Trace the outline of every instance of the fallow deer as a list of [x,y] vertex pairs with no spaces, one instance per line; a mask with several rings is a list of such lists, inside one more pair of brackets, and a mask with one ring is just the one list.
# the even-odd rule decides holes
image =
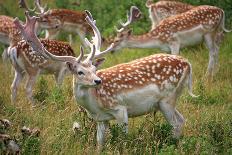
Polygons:
[[168,52],[171,51],[171,54],[179,54],[180,49],[189,46],[195,45],[201,43],[203,39],[209,50],[209,61],[207,70],[207,74],[210,79],[214,74],[216,65],[218,60],[219,44],[223,32],[231,32],[230,30],[226,30],[224,25],[225,21],[225,15],[223,10],[217,7],[204,5],[196,7],[184,13],[164,19],[161,23],[157,25],[154,29],[147,33],[142,35],[132,35],[130,30],[129,30],[124,26],[119,30],[117,35],[114,41],[114,45],[113,50],[118,50],[125,47],[134,48],[159,48],[164,51]]
[[184,3],[176,1],[164,0],[166,1],[159,1],[155,3],[153,3],[153,0],[147,0],[146,5],[146,6],[149,10],[149,16],[152,22],[152,29],[153,29],[164,19],[168,17],[173,16],[178,14],[183,13],[193,8],[194,6]]
[[[66,64],[62,62],[52,61],[53,60],[48,60],[43,56],[37,55],[34,51],[28,44],[25,40],[22,40],[15,45],[8,48],[8,54],[9,52],[11,62],[15,70],[15,76],[13,82],[11,86],[12,92],[11,99],[13,103],[15,102],[19,85],[25,73],[28,75],[28,79],[26,85],[26,92],[28,99],[32,102],[30,103],[34,104],[33,96],[32,93],[33,87],[36,81],[37,76],[40,74],[54,74],[57,85],[61,85],[63,81],[65,74],[68,72]],[[68,43],[52,40],[44,39],[40,40],[44,47],[50,52],[56,55],[65,56],[75,56],[74,52],[70,45]],[[26,15],[27,24],[32,24],[29,22],[34,22],[29,20],[28,21],[29,16],[27,12]]]
[[100,55],[100,50],[95,56],[95,46],[99,46],[101,38],[100,33],[90,13],[89,12],[86,18],[87,21],[93,29],[95,35],[92,41],[87,41],[87,45],[91,46],[91,51],[86,60],[81,62],[81,58],[77,59],[74,57],[62,57],[56,56],[48,52],[39,41],[35,34],[30,34],[34,31],[30,31],[16,21],[16,23],[23,33],[27,41],[35,47],[37,52],[47,54],[51,59],[66,62],[70,70],[73,74],[73,86],[74,94],[78,104],[85,108],[93,119],[97,122],[97,140],[100,145],[104,144],[105,130],[109,121],[115,119],[121,124],[125,125],[125,131],[127,131],[128,117],[134,117],[146,114],[152,111],[160,110],[164,115],[167,120],[173,127],[174,136],[179,136],[185,119],[183,117],[176,108],[176,100],[181,93],[183,88],[187,85],[191,96],[195,96],[192,93],[192,71],[191,64],[185,59],[179,56],[164,54],[158,54],[132,61],[132,62],[121,64],[105,69],[97,71],[95,66],[99,66],[103,59],[93,60],[97,57],[101,57],[104,55]]
[[[40,29],[46,29],[46,34],[45,38],[50,39],[55,39],[61,31],[63,31],[71,33],[78,34],[81,40],[86,47],[84,39],[87,34],[91,34],[93,33],[91,27],[86,23],[85,19],[86,15],[84,11],[77,11],[65,9],[50,9],[46,11],[46,8],[41,6],[40,2],[39,0],[35,0],[36,7],[40,10],[38,14],[40,18],[37,20],[39,25],[38,25]],[[27,9],[25,10],[29,10],[24,0],[20,0],[20,5],[21,7]]]

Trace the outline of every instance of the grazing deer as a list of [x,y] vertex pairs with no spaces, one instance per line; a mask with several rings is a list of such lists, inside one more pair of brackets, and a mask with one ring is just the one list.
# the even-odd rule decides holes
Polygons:
[[[174,136],[178,137],[181,133],[181,127],[183,126],[184,120],[183,116],[180,114],[176,108],[176,100],[181,93],[183,88],[187,85],[191,96],[195,96],[192,93],[192,71],[191,64],[185,59],[179,56],[164,54],[158,54],[143,58],[127,63],[117,65],[113,67],[97,71],[97,67],[103,62],[103,59],[93,60],[102,56],[101,51],[97,51],[97,47],[101,46],[101,34],[96,26],[96,22],[92,17],[90,13],[86,13],[89,15],[85,18],[92,28],[95,35],[91,42],[86,39],[87,45],[91,47],[91,52],[85,60],[81,61],[83,54],[78,58],[72,57],[66,57],[56,56],[50,53],[45,49],[31,29],[34,26],[26,25],[30,27],[28,28],[22,25],[16,20],[15,22],[28,42],[35,47],[37,47],[36,51],[47,55],[54,60],[66,62],[73,75],[73,84],[74,94],[78,104],[85,108],[93,119],[97,122],[97,140],[100,145],[104,144],[105,130],[109,121],[115,119],[121,124],[125,125],[125,129],[127,132],[128,117],[134,117],[146,114],[152,111],[160,110],[164,115],[167,120],[173,127]],[[107,52],[103,52],[105,54],[111,50],[112,46],[107,49]]]
[[[37,20],[39,25],[38,26],[42,29],[46,29],[46,37],[44,38],[55,39],[61,31],[63,31],[71,33],[78,34],[80,38],[86,47],[84,39],[87,34],[91,34],[93,33],[91,27],[86,23],[85,19],[86,15],[84,11],[76,11],[64,9],[51,9],[46,11],[46,7],[42,7],[39,0],[35,0],[36,7],[39,11],[39,14],[38,14],[40,18]],[[24,8],[29,11],[29,10],[24,0],[20,0],[19,5],[20,3],[21,8]]]
[[205,6],[196,7],[184,13],[171,17],[165,19],[152,30],[145,34],[136,36],[131,34],[131,30],[129,30],[124,26],[119,30],[117,35],[114,41],[114,45],[113,50],[118,50],[125,47],[134,48],[160,48],[160,49],[168,52],[171,51],[171,54],[179,54],[180,49],[188,46],[195,45],[201,43],[203,39],[209,50],[209,60],[207,72],[208,77],[212,77],[215,71],[215,67],[218,60],[219,44],[223,32],[231,32],[225,29],[224,25],[225,19],[224,11],[218,7],[210,6],[205,5]]
[[176,1],[164,0],[166,1],[159,1],[155,3],[153,3],[153,0],[147,0],[146,5],[146,6],[149,10],[149,16],[152,22],[152,29],[153,29],[164,19],[168,17],[173,16],[178,14],[183,13],[193,8],[194,6],[184,3]]
[[[14,19],[8,16],[2,15],[0,15],[0,42],[6,46],[7,48],[9,45],[13,46],[17,44],[17,42],[21,40],[21,36],[18,30],[15,26],[13,22]],[[8,56],[7,49],[5,48],[3,53],[2,56],[2,57],[4,61],[6,60]]]
[[[37,56],[35,52],[34,51],[25,40],[22,40],[15,45],[8,48],[8,52],[10,56],[11,62],[15,70],[15,76],[13,82],[11,86],[12,92],[11,98],[12,102],[15,102],[19,85],[25,73],[28,75],[28,79],[26,85],[26,93],[29,100],[34,104],[32,93],[33,87],[36,81],[37,76],[40,74],[54,74],[57,85],[61,85],[63,81],[64,77],[68,70],[66,64],[62,62],[59,62],[46,59],[46,57],[38,55]],[[74,52],[70,45],[67,43],[62,42],[58,41],[45,39],[40,40],[44,47],[50,52],[56,55],[65,56],[75,56]],[[26,14],[27,20],[27,24],[30,24],[30,21],[28,21],[28,13]]]

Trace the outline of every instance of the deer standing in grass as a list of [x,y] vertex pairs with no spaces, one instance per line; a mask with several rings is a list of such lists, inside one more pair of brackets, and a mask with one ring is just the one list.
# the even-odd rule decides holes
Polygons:
[[[62,31],[71,33],[78,34],[83,44],[86,46],[84,39],[88,34],[93,34],[91,27],[86,23],[85,19],[86,15],[84,11],[76,11],[65,9],[52,9],[46,10],[46,7],[42,7],[40,3],[40,0],[35,0],[36,7],[39,11],[38,15],[39,15],[40,18],[36,21],[38,21],[38,27],[41,29],[46,29],[46,34],[45,38],[49,39],[53,39],[57,38],[58,34]],[[29,11],[31,9],[28,9],[27,5],[24,0],[20,0],[20,4],[21,8],[24,8]],[[73,41],[70,41],[70,45],[71,43]]]
[[[179,54],[180,49],[189,46],[195,45],[200,43],[204,40],[209,50],[209,61],[207,70],[207,74],[210,80],[215,72],[215,68],[218,61],[219,45],[223,32],[231,32],[225,29],[224,25],[225,19],[225,15],[223,10],[217,7],[204,5],[196,7],[184,13],[171,17],[165,19],[157,25],[154,29],[147,33],[142,35],[132,35],[130,30],[126,29],[129,24],[123,25],[119,31],[114,41],[114,45],[113,50],[118,50],[125,47],[134,48],[158,48],[162,50],[167,52],[171,51],[171,54]],[[128,19],[127,23],[130,23],[130,19]]]
[[184,3],[176,1],[159,1],[155,3],[153,3],[153,0],[147,0],[146,5],[146,6],[149,10],[149,16],[152,22],[152,29],[153,29],[164,19],[168,17],[173,16],[178,14],[183,13],[193,8],[194,6]]
[[[13,82],[11,86],[12,91],[11,98],[13,104],[16,100],[17,95],[17,91],[22,80],[25,74],[26,74],[28,78],[25,86],[27,97],[34,106],[33,94],[32,91],[33,91],[33,87],[39,74],[53,74],[55,77],[56,83],[57,83],[59,87],[62,83],[65,76],[69,72],[65,63],[49,60],[44,56],[37,55],[34,51],[25,40],[20,40],[22,41],[17,42],[17,44],[8,48],[8,51],[10,59],[15,71],[15,74]],[[65,56],[75,56],[74,52],[70,45],[67,43],[62,42],[58,41],[45,39],[41,39],[41,42],[46,49],[50,52],[56,55]],[[29,22],[34,22],[29,20],[28,21],[29,16],[27,12],[26,14],[27,24],[32,24]]]
[[[160,110],[164,115],[167,120],[173,127],[173,133],[176,137],[180,136],[182,127],[184,123],[184,118],[176,108],[176,101],[179,95],[181,95],[182,90],[186,85],[189,90],[189,94],[193,97],[192,90],[192,71],[191,64],[185,59],[179,56],[164,54],[156,54],[127,63],[121,64],[102,70],[96,71],[98,66],[105,60],[102,57],[112,49],[112,44],[107,50],[102,52],[100,51],[101,43],[101,34],[96,26],[96,22],[88,11],[86,19],[92,28],[95,34],[91,42],[86,39],[86,44],[91,47],[91,52],[85,60],[81,61],[83,54],[78,58],[72,57],[71,56],[67,57],[56,56],[50,53],[45,49],[31,29],[34,26],[28,25],[28,27],[23,26],[16,20],[15,22],[28,42],[34,47],[37,52],[45,54],[53,60],[66,62],[73,75],[73,85],[74,95],[77,101],[77,103],[87,110],[92,118],[97,122],[97,140],[100,145],[104,144],[105,131],[110,120],[116,119],[118,123],[124,126],[126,133],[128,130],[128,118],[144,115],[150,112]],[[136,17],[136,15],[130,15],[130,17]],[[33,20],[35,16],[30,19]]]

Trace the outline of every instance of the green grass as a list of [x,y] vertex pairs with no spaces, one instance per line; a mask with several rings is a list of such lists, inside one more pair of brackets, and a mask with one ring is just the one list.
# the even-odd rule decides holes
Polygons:
[[[201,96],[198,98],[191,98],[185,91],[178,101],[177,108],[184,116],[186,120],[183,130],[183,136],[178,140],[171,138],[171,128],[164,119],[160,112],[155,117],[151,114],[129,120],[129,135],[124,135],[118,126],[113,123],[110,130],[107,134],[106,143],[104,150],[102,154],[195,154],[232,154],[232,34],[228,34],[223,42],[220,51],[219,70],[211,84],[206,84],[204,77],[208,62],[208,51],[203,45],[185,49],[181,51],[181,55],[189,59],[193,67],[194,93]],[[72,77],[70,76],[65,79],[62,89],[58,89],[55,85],[53,76],[43,76],[39,78],[34,93],[34,97],[41,104],[33,109],[26,97],[24,87],[25,79],[23,82],[19,91],[17,103],[13,106],[10,102],[10,88],[13,78],[10,64],[3,64],[0,59],[0,118],[7,118],[14,124],[10,130],[5,130],[0,128],[0,132],[5,132],[16,138],[22,149],[22,153],[27,155],[36,154],[95,154],[97,149],[96,144],[96,123],[87,118],[85,114],[80,112],[78,105],[73,99],[72,84]],[[71,6],[70,4],[77,0],[52,0],[48,2],[50,8],[59,7],[63,7],[78,10],[82,10],[86,9],[90,10],[97,21],[98,27],[104,36],[109,36],[114,32],[113,27],[119,19],[125,19],[125,14],[131,5],[135,5],[139,7],[143,13],[144,17],[141,21],[136,22],[133,26],[135,33],[147,32],[150,27],[147,10],[144,4],[146,0],[124,0],[119,2],[118,0],[90,0],[82,1],[80,7]],[[108,55],[107,59],[102,68],[109,67],[124,62],[128,62],[134,59],[161,52],[160,50],[152,49],[143,50],[135,49],[126,49],[112,55]],[[219,6],[225,10],[227,24],[226,27],[231,27],[231,0],[217,1],[219,0],[184,0],[184,2],[189,2],[194,5],[205,4],[210,4]],[[15,1],[11,0],[3,1],[0,0],[0,14],[5,14],[13,17],[18,16],[23,20],[24,16],[22,10],[18,8]],[[24,125],[31,127],[39,127],[41,131],[40,137],[22,137],[21,129]],[[79,122],[82,127],[80,133],[74,134],[71,129],[74,121]],[[79,51],[79,44],[74,44],[77,54]],[[66,34],[62,33],[59,39],[66,39]],[[0,142],[0,155],[2,147]],[[27,0],[32,4],[33,0]]]
[[[184,126],[183,136],[178,140],[171,138],[171,128],[160,113],[154,118],[152,113],[146,116],[135,118],[129,120],[129,135],[124,135],[116,124],[112,123],[110,131],[107,133],[106,144],[102,154],[170,154],[232,154],[232,49],[232,34],[226,36],[220,50],[220,66],[219,70],[211,84],[206,84],[204,77],[208,61],[208,51],[203,45],[182,50],[181,55],[189,59],[193,67],[194,93],[201,96],[198,98],[191,98],[185,91],[178,101],[177,107],[187,120]],[[62,89],[58,89],[55,85],[53,76],[43,76],[39,78],[34,93],[35,97],[41,104],[34,109],[26,99],[23,83],[19,91],[17,103],[13,106],[10,102],[10,86],[13,79],[13,75],[10,71],[10,64],[4,64],[0,61],[0,118],[6,118],[13,122],[13,127],[9,130],[4,132],[8,133],[16,138],[22,149],[23,154],[92,154],[96,153],[96,124],[84,114],[80,112],[77,103],[73,100],[72,85],[72,77],[70,76],[65,79]],[[126,49],[112,55],[108,55],[103,67],[104,68],[115,65],[119,63],[126,62],[148,55],[160,52],[159,50],[151,49],[147,50],[131,49]],[[31,137],[23,138],[21,134],[20,129],[24,126],[37,127],[41,129],[41,133],[39,137]],[[81,132],[74,134],[71,129],[74,121],[78,121],[82,126]],[[77,50],[79,45],[74,45]]]

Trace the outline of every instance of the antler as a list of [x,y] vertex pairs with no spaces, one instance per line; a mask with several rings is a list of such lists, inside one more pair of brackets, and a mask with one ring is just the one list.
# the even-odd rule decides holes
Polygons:
[[131,6],[130,11],[127,15],[127,22],[123,23],[124,22],[120,22],[120,23],[122,27],[121,29],[117,29],[117,27],[115,27],[115,28],[117,32],[121,32],[133,22],[140,18],[142,14],[140,10],[135,6]]
[[[41,6],[41,1],[40,0],[35,0],[35,4],[37,9],[38,8],[40,12],[39,13],[37,12],[37,14],[41,16],[42,15],[46,14],[49,10],[47,10],[47,4],[44,7]],[[47,10],[47,11],[46,10]]]
[[106,50],[101,52],[101,34],[99,30],[95,24],[96,24],[96,22],[93,18],[90,12],[86,10],[87,11],[85,11],[87,15],[86,18],[85,18],[88,23],[92,28],[94,32],[94,36],[92,38],[91,43],[86,37],[85,40],[86,44],[93,50],[93,46],[97,47],[96,48],[96,51],[94,57],[94,58],[98,58],[101,57],[107,53],[110,52],[113,47],[114,44],[112,43]]
[[25,1],[23,0],[19,0],[18,4],[20,8],[23,8],[27,10],[25,11],[34,12],[35,12],[36,8],[32,9],[29,9]]
[[30,17],[28,12],[25,12],[26,18],[26,24],[24,25],[21,24],[18,18],[15,18],[14,22],[16,26],[20,31],[25,40],[26,40],[33,49],[41,55],[45,57],[45,58],[49,58],[56,61],[60,61],[67,62],[65,61],[74,62],[80,62],[84,54],[82,46],[81,49],[80,55],[78,58],[70,56],[57,56],[52,54],[46,50],[36,35],[35,29],[35,25],[38,18],[39,17],[32,16],[34,17]]

